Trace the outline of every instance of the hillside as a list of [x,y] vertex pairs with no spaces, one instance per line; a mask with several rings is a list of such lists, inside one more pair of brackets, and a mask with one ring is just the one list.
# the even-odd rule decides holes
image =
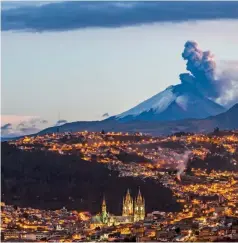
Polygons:
[[77,156],[69,155],[63,156],[55,153],[38,151],[28,152],[20,150],[6,143],[2,143],[2,161],[1,165],[2,175],[2,200],[7,203],[24,207],[29,206],[37,208],[54,209],[61,208],[65,206],[70,209],[83,210],[87,210],[93,213],[97,213],[100,209],[102,198],[104,193],[107,200],[109,212],[121,215],[122,199],[128,187],[131,189],[133,196],[137,193],[139,185],[145,198],[147,211],[159,210],[166,211],[172,210],[172,211],[180,209],[180,207],[173,198],[171,191],[149,179],[145,180],[137,179],[129,177],[118,177],[118,173],[109,170],[102,163],[84,161]]

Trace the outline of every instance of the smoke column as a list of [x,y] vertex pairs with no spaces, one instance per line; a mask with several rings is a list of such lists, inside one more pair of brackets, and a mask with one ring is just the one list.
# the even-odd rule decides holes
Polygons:
[[[214,60],[214,57],[210,51],[202,51],[199,47],[197,42],[193,41],[187,41],[185,44],[183,53],[182,54],[183,59],[187,61],[186,68],[189,73],[184,73],[180,74],[180,79],[182,84],[189,84],[193,88],[200,91],[203,95],[210,99],[221,101],[227,101],[222,103],[234,102],[238,102],[238,71],[237,66],[234,66],[233,70],[228,72],[224,71],[219,75],[216,69],[216,64]],[[230,75],[231,72],[234,75]]]
[[178,153],[175,151],[170,149],[158,147],[159,153],[159,159],[156,161],[154,162],[160,164],[161,161],[165,161],[166,167],[166,168],[170,167],[172,169],[177,170],[177,179],[180,180],[182,179],[180,177],[182,173],[183,173],[187,166],[187,164],[192,155],[193,154],[191,150],[190,150],[186,147],[184,153]]
[[185,151],[185,153],[178,158],[178,161],[179,163],[177,167],[178,171],[177,174],[177,178],[180,182],[181,180],[181,174],[183,173],[187,166],[188,161],[190,157],[190,155],[193,153],[190,151]]

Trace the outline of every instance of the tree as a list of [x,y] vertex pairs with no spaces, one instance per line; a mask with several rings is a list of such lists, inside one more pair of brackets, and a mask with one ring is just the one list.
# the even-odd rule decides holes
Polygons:
[[214,129],[214,133],[218,133],[219,131],[219,127],[217,127]]
[[186,170],[186,172],[189,176],[190,175],[192,174],[192,170],[191,166],[188,166]]
[[176,233],[179,234],[180,234],[181,230],[180,227],[177,227],[175,230]]
[[130,240],[132,242],[136,242],[136,236],[132,236]]
[[28,213],[24,212],[22,216],[26,219],[28,219],[29,215]]
[[97,155],[93,154],[91,156],[91,161],[93,162],[97,162]]
[[3,242],[5,238],[4,236],[4,232],[1,232],[1,241]]

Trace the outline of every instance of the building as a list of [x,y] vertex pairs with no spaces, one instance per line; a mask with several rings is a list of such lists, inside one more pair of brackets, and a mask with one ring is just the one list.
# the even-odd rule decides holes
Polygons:
[[19,240],[20,238],[20,233],[19,231],[11,230],[7,230],[3,232],[0,233],[3,233],[2,236],[3,239],[6,240]]
[[23,240],[36,241],[38,241],[44,238],[48,238],[49,237],[49,233],[47,232],[30,232],[28,233],[22,233],[20,238]]
[[123,224],[136,222],[142,220],[144,220],[145,216],[145,201],[141,194],[140,189],[139,190],[138,194],[134,201],[132,197],[131,197],[129,189],[128,188],[125,198],[123,198],[122,216],[117,216],[107,213],[107,209],[105,197],[103,197],[101,212],[96,215],[92,217],[90,224],[90,228],[94,228],[101,227],[106,225],[109,226]]
[[123,203],[122,216],[133,216],[133,199],[130,194],[129,190],[128,188],[127,193],[125,199],[123,197]]
[[133,221],[136,222],[142,220],[144,220],[145,216],[145,203],[144,199],[141,194],[140,190],[140,188],[137,196],[134,201],[130,194],[129,189],[128,190],[125,199],[123,199],[123,205],[122,216],[131,217],[131,216],[133,217]]
[[141,195],[140,188],[138,194],[138,195],[136,199],[135,198],[134,209],[134,222],[141,221],[139,220],[144,220],[145,216],[145,203],[144,199]]
[[107,212],[106,201],[104,196],[102,204],[101,216],[101,220],[103,224],[108,223],[109,215]]

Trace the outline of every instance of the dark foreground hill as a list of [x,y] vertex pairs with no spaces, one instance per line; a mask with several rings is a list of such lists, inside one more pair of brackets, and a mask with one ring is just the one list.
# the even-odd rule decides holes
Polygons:
[[128,177],[118,177],[117,172],[113,172],[107,169],[103,164],[85,161],[76,156],[63,156],[58,154],[47,152],[28,152],[19,150],[5,142],[2,145],[2,161],[1,165],[2,173],[2,200],[7,203],[24,207],[28,206],[37,208],[54,209],[61,208],[65,206],[70,209],[85,210],[95,213],[99,211],[104,193],[107,200],[108,208],[109,212],[120,215],[122,206],[122,199],[127,189],[130,188],[134,197],[137,192],[139,185],[146,202],[146,211],[150,212],[154,210],[172,211],[179,210],[180,206],[173,198],[171,191],[160,184],[156,184],[154,181],[137,179]]

